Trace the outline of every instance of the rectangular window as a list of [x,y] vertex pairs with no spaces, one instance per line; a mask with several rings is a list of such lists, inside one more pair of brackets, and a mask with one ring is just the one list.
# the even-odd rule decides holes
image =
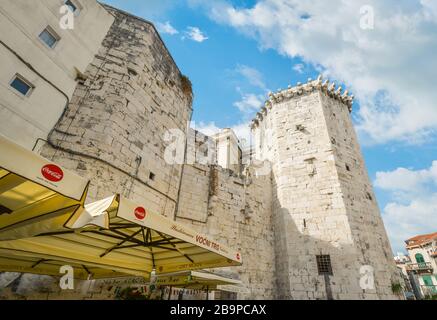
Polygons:
[[327,274],[329,275],[333,275],[331,262],[330,255],[318,255],[316,256],[317,260],[317,264],[319,275],[323,275]]
[[10,86],[20,93],[25,96],[29,95],[29,94],[33,88],[33,85],[22,77],[21,76],[17,74],[13,79],[10,84]]
[[78,9],[76,5],[70,0],[65,0],[64,3],[65,5],[69,7],[69,8],[73,13],[77,13],[76,12]]
[[48,27],[44,29],[39,36],[39,37],[48,47],[53,48],[54,48],[56,44],[60,39],[60,37],[56,34],[52,28]]

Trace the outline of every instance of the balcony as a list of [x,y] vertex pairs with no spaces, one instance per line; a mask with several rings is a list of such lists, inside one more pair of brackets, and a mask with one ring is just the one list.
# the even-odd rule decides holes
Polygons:
[[421,290],[422,292],[425,297],[432,297],[437,295],[437,286],[431,285],[427,285],[429,286],[421,286]]
[[406,269],[407,272],[413,272],[419,274],[433,274],[433,269],[431,263],[415,263],[417,264],[409,263],[411,264],[407,264]]

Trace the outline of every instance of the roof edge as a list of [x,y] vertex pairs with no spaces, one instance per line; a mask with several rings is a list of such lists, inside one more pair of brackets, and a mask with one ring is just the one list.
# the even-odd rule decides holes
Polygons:
[[167,52],[167,53],[174,64],[181,75],[183,75],[178,65],[174,59],[170,51],[166,45],[159,32],[155,26],[154,23],[148,20],[141,17],[135,15],[126,11],[98,1],[98,2],[101,6],[107,10],[108,8],[135,19],[147,24],[151,26],[157,35],[160,41]]

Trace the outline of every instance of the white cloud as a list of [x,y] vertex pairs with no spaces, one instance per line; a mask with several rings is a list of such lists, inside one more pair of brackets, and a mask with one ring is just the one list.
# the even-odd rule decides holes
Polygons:
[[156,23],[156,26],[159,32],[166,34],[174,35],[179,33],[178,30],[177,30],[171,25],[169,21],[164,22],[166,23],[159,23],[161,22]]
[[247,94],[248,93],[241,93],[242,96],[240,101],[235,102],[234,105],[236,107],[246,116],[251,116],[254,112],[258,111],[263,104],[265,100],[265,99],[264,95],[259,95],[251,93]]
[[215,122],[211,122],[207,123],[201,121],[198,125],[197,123],[194,128],[199,131],[208,136],[211,136],[220,132],[221,130],[221,128],[216,125]]
[[263,79],[263,74],[262,76],[261,72],[254,68],[250,67],[246,65],[238,65],[236,69],[237,73],[241,74],[242,76],[248,80],[250,84],[256,87],[266,91],[267,89]]
[[304,64],[296,64],[293,66],[293,70],[300,74],[303,74],[305,68]]
[[437,161],[434,161],[429,169],[419,170],[415,171],[404,168],[399,168],[393,171],[389,172],[376,172],[376,179],[374,183],[376,187],[386,190],[391,191],[401,191],[414,192],[414,193],[423,191],[425,188],[431,184],[437,186]]
[[[199,28],[190,26],[188,28],[187,26],[187,31],[185,33],[186,37],[187,37],[192,40],[200,43],[205,41],[205,40],[209,39]],[[184,36],[183,39],[185,38]]]
[[[301,57],[306,63],[310,63],[324,70],[325,74],[348,84],[361,103],[361,108],[357,116],[357,128],[365,143],[385,143],[389,141],[402,141],[410,143],[421,143],[435,135],[437,128],[437,90],[435,90],[435,71],[437,67],[435,56],[437,49],[437,8],[435,0],[413,0],[409,1],[387,0],[359,0],[355,1],[333,0],[329,1],[323,0],[306,1],[296,0],[259,0],[252,8],[237,8],[224,1],[207,1],[191,0],[191,4],[204,5],[212,18],[221,23],[233,26],[241,32],[258,40],[261,47],[276,49],[279,53],[292,57]],[[365,5],[373,6],[375,14],[375,27],[372,31],[360,29],[360,8]]]
[[253,143],[253,137],[251,137],[250,123],[248,122],[243,122],[239,124],[232,127],[231,128],[235,133],[239,139],[241,144],[243,148],[248,147]]
[[394,202],[387,204],[383,212],[383,217],[393,248],[396,252],[400,251],[404,251],[404,241],[417,235],[423,234],[432,233],[437,231],[437,192],[426,197],[414,199],[408,204],[404,205]]
[[434,161],[430,168],[421,170],[412,170],[401,168],[388,172],[378,172],[376,175],[375,186],[389,192],[391,200],[385,207],[383,211],[383,218],[390,238],[395,250],[401,250],[404,246],[403,242],[407,239],[417,235],[429,233],[437,231],[437,161]]

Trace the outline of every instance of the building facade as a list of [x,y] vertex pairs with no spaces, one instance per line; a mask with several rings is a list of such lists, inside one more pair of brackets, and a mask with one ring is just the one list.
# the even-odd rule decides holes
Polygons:
[[3,1],[0,6],[0,28],[2,32],[0,43],[0,58],[2,70],[0,74],[0,133],[31,149],[39,138],[46,139],[48,135],[66,108],[76,88],[77,83],[82,79],[82,75],[100,48],[101,43],[114,19],[104,8],[95,1],[73,0],[77,7],[77,11],[74,17],[74,28],[66,30],[62,28],[60,22],[64,15],[60,9],[64,4],[64,0],[40,1],[16,0],[18,1]]
[[410,261],[405,266],[406,272],[413,275],[422,295],[424,296],[437,295],[437,233],[431,233],[433,234],[420,235],[409,239],[405,241]]
[[[191,120],[193,95],[190,81],[181,73],[155,28],[151,23],[125,12],[90,1],[75,0],[77,7],[82,6],[74,32],[56,30],[55,14],[64,1],[48,0],[37,6],[42,15],[38,26],[29,26],[29,31],[10,26],[16,32],[35,36],[29,41],[33,47],[26,47],[9,39],[9,49],[4,49],[1,63],[15,61],[8,70],[2,68],[3,90],[13,98],[0,104],[0,111],[4,114],[22,108],[24,112],[13,114],[11,123],[0,126],[1,133],[31,149],[40,138],[36,152],[91,180],[88,201],[97,200],[118,193],[134,201],[148,202],[150,210],[189,225],[242,252],[244,266],[219,270],[225,275],[242,280],[247,290],[238,294],[239,299],[396,299],[391,289],[392,283],[398,281],[390,247],[367,173],[350,117],[352,98],[341,90],[318,79],[271,95],[252,125],[255,150],[242,152],[237,138],[231,129],[209,138],[187,127]],[[1,7],[1,13],[20,14],[15,20],[23,22],[31,1],[22,0]],[[51,103],[57,112],[36,131],[34,121],[26,120],[32,113],[44,115]],[[74,37],[75,32],[82,45],[73,49],[75,59],[61,52],[63,38]],[[16,97],[22,85],[11,85],[14,74],[19,74],[30,86],[31,91]],[[24,71],[29,65],[25,60],[48,65],[44,81],[33,69]],[[169,152],[171,145],[182,146],[183,152]],[[243,168],[242,157],[255,160]],[[14,53],[28,54],[21,60]],[[55,54],[49,44],[61,50]],[[88,22],[96,24],[95,28],[89,28]],[[52,36],[40,33],[47,29]]]

